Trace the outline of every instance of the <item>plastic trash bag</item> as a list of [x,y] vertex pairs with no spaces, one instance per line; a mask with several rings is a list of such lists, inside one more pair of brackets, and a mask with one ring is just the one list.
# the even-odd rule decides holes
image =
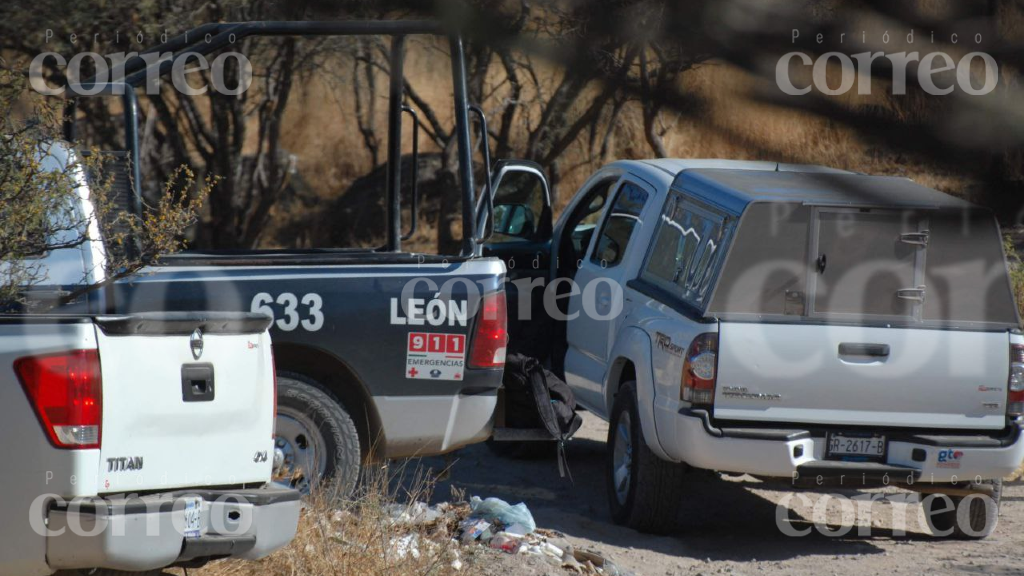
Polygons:
[[536,530],[536,524],[530,512],[525,503],[520,503],[513,506],[500,499],[492,497],[482,500],[478,497],[474,496],[470,498],[471,518],[478,518],[493,522],[499,522],[505,526],[511,526],[517,524],[524,530],[524,535],[529,534]]

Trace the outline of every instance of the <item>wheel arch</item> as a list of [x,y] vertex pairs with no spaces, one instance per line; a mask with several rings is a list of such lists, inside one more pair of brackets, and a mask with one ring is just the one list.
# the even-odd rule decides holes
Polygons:
[[610,415],[617,394],[622,385],[627,382],[637,380],[636,366],[632,359],[627,356],[617,356],[610,365],[607,376],[605,404],[607,412],[606,413]]
[[276,369],[283,372],[295,373],[312,379],[324,386],[342,405],[353,420],[360,436],[360,446],[364,458],[377,459],[386,452],[386,439],[381,419],[371,395],[366,387],[353,370],[342,360],[330,353],[315,347],[288,343],[273,345]]
[[637,406],[646,443],[653,453],[662,459],[671,460],[663,450],[658,438],[654,417],[655,387],[652,360],[651,338],[644,329],[634,326],[627,326],[619,332],[609,358],[612,359],[606,372],[604,385],[605,399],[605,413],[609,418],[620,386],[631,379],[636,381]]

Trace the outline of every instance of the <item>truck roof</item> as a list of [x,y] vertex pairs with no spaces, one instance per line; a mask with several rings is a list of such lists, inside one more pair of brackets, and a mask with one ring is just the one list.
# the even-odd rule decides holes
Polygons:
[[972,203],[918,184],[907,178],[888,176],[875,176],[814,165],[787,164],[763,161],[745,161],[710,159],[657,159],[625,162],[641,168],[651,178],[678,189],[684,189],[693,196],[736,214],[741,213],[748,204],[755,202],[780,202],[840,206],[897,206],[903,208],[941,209],[946,208],[964,209],[974,207]]

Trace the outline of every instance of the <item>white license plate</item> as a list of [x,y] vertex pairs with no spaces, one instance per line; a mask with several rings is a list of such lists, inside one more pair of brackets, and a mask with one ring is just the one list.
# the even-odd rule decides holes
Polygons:
[[202,499],[197,497],[186,498],[184,510],[184,527],[183,534],[186,539],[195,539],[200,537],[201,533]]
[[873,458],[881,458],[885,456],[886,444],[886,437],[881,435],[865,436],[850,436],[842,434],[829,434],[827,440],[827,450],[826,455],[832,457],[845,457],[849,456]]

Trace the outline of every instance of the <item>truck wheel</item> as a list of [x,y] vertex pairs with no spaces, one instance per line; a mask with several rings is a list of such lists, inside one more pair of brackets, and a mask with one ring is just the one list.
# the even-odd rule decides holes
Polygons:
[[608,496],[613,519],[616,523],[627,526],[642,532],[660,534],[668,533],[677,527],[676,520],[682,495],[685,489],[683,484],[687,466],[662,460],[649,449],[644,439],[636,402],[635,381],[623,384],[617,396],[611,415],[607,445],[606,470]]
[[[1002,484],[1001,480],[984,481],[983,484],[993,487],[992,496],[981,494],[974,496],[949,495],[948,498],[952,501],[953,510],[945,510],[949,506],[941,495],[929,495],[924,498],[925,518],[933,534],[939,537],[957,539],[983,539],[992,534],[997,526]],[[964,502],[969,498],[969,502]]]
[[359,477],[362,463],[360,442],[356,425],[342,404],[317,382],[297,374],[283,372],[278,374],[278,390],[275,447],[281,453],[283,464],[275,472],[275,482],[293,487],[307,495],[323,479],[329,478],[336,482],[339,493],[344,496],[352,495]]

